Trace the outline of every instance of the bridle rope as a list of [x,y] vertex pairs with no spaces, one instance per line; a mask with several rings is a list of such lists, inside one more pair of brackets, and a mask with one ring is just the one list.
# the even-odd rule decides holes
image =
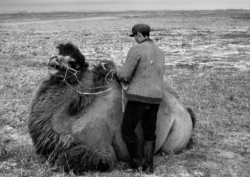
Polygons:
[[[63,66],[66,70],[64,77],[65,78],[61,81],[63,82],[67,85],[73,90],[82,95],[96,95],[110,91],[114,86],[114,85],[103,91],[95,92],[82,92],[74,88],[68,83],[66,79],[71,78],[69,77],[75,76],[76,79],[79,85],[84,88],[92,90],[97,89],[104,88],[108,87],[108,85],[113,80],[114,76],[114,74],[115,70],[110,70],[105,77],[105,81],[107,84],[107,85],[103,86],[95,87],[92,88],[83,86],[80,82],[77,76],[78,71],[68,66],[63,63],[62,64]],[[110,74],[111,74],[111,81],[109,82],[108,83],[107,79]],[[67,75],[68,71],[71,75],[67,77]],[[107,70],[104,66],[102,67],[106,70]]]

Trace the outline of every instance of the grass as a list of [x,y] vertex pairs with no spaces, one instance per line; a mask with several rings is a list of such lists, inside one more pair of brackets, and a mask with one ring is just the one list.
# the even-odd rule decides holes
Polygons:
[[[162,176],[166,175],[171,176],[189,174],[193,176],[247,176],[250,172],[248,168],[250,164],[249,148],[250,144],[248,140],[250,131],[249,127],[250,123],[249,117],[250,109],[249,105],[250,95],[249,89],[250,71],[238,71],[199,69],[181,68],[183,69],[167,69],[165,74],[169,77],[181,96],[184,104],[192,108],[197,116],[197,125],[194,134],[194,144],[192,149],[177,155],[172,154],[168,155],[159,155],[155,157],[156,175]],[[17,119],[21,120],[27,116],[27,109],[29,102],[24,99],[32,96],[31,90],[35,89],[36,84],[31,84],[23,81],[28,79],[32,81],[31,75],[27,75],[27,79],[25,79],[25,74],[22,72],[15,76],[16,70],[12,70],[7,76],[4,85],[4,90],[8,90],[8,94],[4,92],[1,96],[2,100],[5,96],[7,101],[1,102],[1,113],[5,115],[4,111],[13,112],[12,117],[5,117],[1,119],[1,124],[9,124],[26,133],[26,124],[13,121]],[[4,176],[8,177],[13,176],[35,176],[39,177],[60,176],[74,176],[74,174],[67,174],[51,172],[49,166],[42,163],[35,154],[32,146],[23,144],[18,146],[6,145],[7,155],[1,159],[0,173]],[[113,172],[107,173],[89,172],[84,175],[88,176],[140,176],[140,173],[134,173],[128,174],[121,169],[122,164],[118,164],[117,168]],[[36,78],[40,74],[45,67],[34,65],[30,65],[30,70],[36,71]],[[26,67],[22,59],[14,61],[20,67]],[[11,101],[10,97],[16,97],[20,97],[20,101]],[[7,59],[10,63],[14,59]],[[5,59],[0,60],[3,63]]]
[[[197,123],[194,133],[194,143],[192,148],[179,154],[158,154],[155,158],[155,175],[168,177],[175,176],[234,177],[250,177],[250,118],[250,107],[249,103],[250,97],[250,71],[215,64],[211,67],[200,67],[199,61],[209,63],[214,59],[210,54],[219,53],[223,54],[224,48],[220,47],[222,41],[227,48],[233,39],[242,46],[247,46],[249,42],[238,40],[240,37],[249,38],[249,31],[243,33],[237,31],[232,35],[223,29],[229,28],[231,22],[229,18],[227,23],[222,23],[223,28],[209,28],[210,22],[202,19],[200,24],[194,25],[184,19],[183,25],[178,12],[166,12],[169,24],[179,28],[168,28],[158,22],[158,16],[154,22],[159,30],[154,31],[161,37],[158,42],[163,47],[175,46],[179,50],[186,46],[182,46],[184,39],[185,45],[190,43],[189,38],[194,39],[194,46],[200,46],[218,42],[218,46],[197,50],[193,57],[195,48],[187,48],[184,54],[175,54],[168,48],[163,48],[170,58],[174,61],[188,58],[192,61],[166,68],[166,74],[181,96],[182,103],[193,109],[197,118]],[[92,48],[98,48],[99,52],[95,51],[96,56],[102,52],[110,53],[109,48],[118,50],[113,54],[119,64],[122,57],[133,43],[123,36],[126,41],[117,44],[117,31],[125,36],[127,26],[121,26],[119,21],[99,21],[98,26],[103,26],[106,32],[94,36],[89,22],[86,26],[77,26],[65,24],[58,25],[58,29],[54,26],[46,24],[44,26],[24,25],[17,28],[3,26],[0,30],[6,33],[0,33],[0,38],[5,40],[0,51],[0,93],[0,176],[7,177],[72,177],[76,175],[56,172],[52,171],[50,166],[35,154],[27,129],[28,106],[33,93],[40,82],[47,74],[46,63],[49,55],[53,53],[52,48],[59,42],[71,38],[73,43],[79,44],[84,53],[93,54]],[[146,176],[142,173],[128,173],[122,170],[124,163],[118,163],[116,169],[109,173],[87,172],[84,176],[112,176]],[[240,55],[217,55],[214,63],[218,60],[238,62],[247,58],[249,51],[246,47]],[[208,13],[218,19],[217,15],[210,12],[199,12],[192,13],[188,18],[193,19],[196,13],[202,13],[205,19]],[[110,43],[101,42],[99,37],[107,34]],[[183,38],[176,38],[179,29],[187,33]],[[78,37],[85,28],[87,32],[91,31],[91,35]],[[107,23],[113,23],[114,31],[108,31]],[[38,31],[45,32],[34,37],[29,35]],[[83,41],[87,41],[88,48],[83,47]],[[213,40],[209,42],[206,36],[210,36]],[[241,16],[240,12],[235,11],[236,16]],[[244,28],[244,23],[240,22],[242,29]],[[225,12],[218,11],[219,16]],[[125,19],[120,20],[133,24]],[[192,28],[185,27],[190,23]],[[174,21],[176,15],[179,21]],[[188,65],[195,61],[195,65]],[[11,17],[11,21],[16,20]],[[121,44],[123,48],[120,52]],[[195,25],[195,31],[192,30]]]

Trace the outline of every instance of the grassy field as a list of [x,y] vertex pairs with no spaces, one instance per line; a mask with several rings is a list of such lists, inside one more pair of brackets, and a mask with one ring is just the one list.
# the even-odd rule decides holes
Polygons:
[[[166,74],[180,95],[185,105],[193,109],[197,118],[197,124],[194,134],[193,148],[177,155],[173,154],[166,155],[160,154],[155,157],[155,176],[174,177],[190,177],[194,176],[209,177],[246,177],[250,176],[250,82],[250,11],[229,11],[163,11],[108,13],[82,13],[22,14],[0,14],[0,176],[7,177],[28,177],[32,176],[39,177],[60,176],[71,177],[75,174],[56,173],[35,154],[27,129],[27,120],[29,103],[37,86],[47,75],[47,64],[49,57],[55,53],[55,47],[58,43],[71,41],[78,46],[87,59],[107,59],[114,60],[118,65],[122,64],[129,49],[135,42],[127,36],[135,23],[146,23],[153,27],[152,38],[166,54]],[[127,173],[122,170],[123,163],[119,163],[114,171],[108,173],[88,172],[84,176],[146,176],[142,173]]]

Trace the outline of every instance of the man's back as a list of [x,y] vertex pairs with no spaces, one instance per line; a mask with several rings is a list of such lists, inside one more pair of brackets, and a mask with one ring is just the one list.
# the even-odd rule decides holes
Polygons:
[[164,56],[162,52],[154,43],[150,38],[146,38],[142,43],[136,45],[131,48],[129,52],[128,57],[132,57],[134,59],[128,59],[125,64],[124,73],[126,73],[126,70],[129,70],[130,62],[137,62],[134,70],[132,74],[131,79],[129,84],[129,88],[127,92],[127,96],[128,100],[140,101],[144,102],[153,103],[160,103],[162,96],[162,86],[164,70]]

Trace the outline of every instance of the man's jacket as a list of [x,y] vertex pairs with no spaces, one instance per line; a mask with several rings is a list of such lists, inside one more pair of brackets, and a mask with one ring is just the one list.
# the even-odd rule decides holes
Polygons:
[[148,38],[144,40],[143,39],[142,43],[136,45],[132,47],[129,51],[125,62],[122,68],[117,73],[118,78],[123,82],[128,83],[129,87],[126,93],[127,99],[130,101],[137,101],[155,104],[159,104],[161,102],[163,95],[162,90],[164,70],[164,64],[165,60],[162,52],[154,43],[150,38]]

